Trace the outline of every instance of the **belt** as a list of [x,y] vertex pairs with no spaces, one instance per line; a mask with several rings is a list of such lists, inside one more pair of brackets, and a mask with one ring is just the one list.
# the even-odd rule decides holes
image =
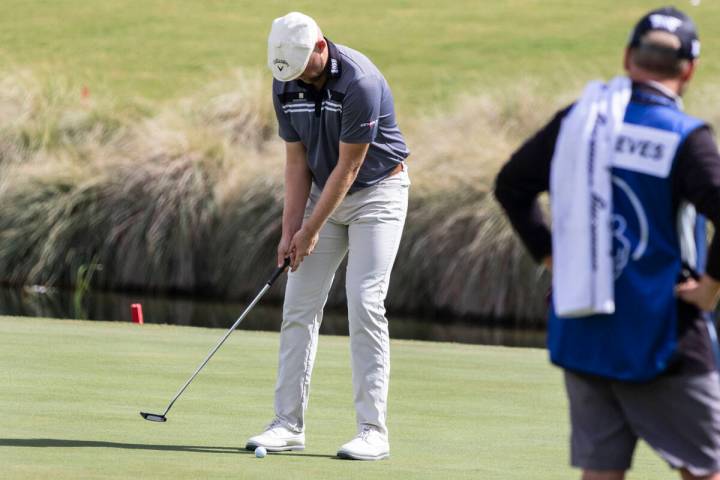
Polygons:
[[[390,172],[385,178],[388,178],[397,174],[403,171],[404,171],[404,164],[405,163],[401,162],[393,168]],[[362,190],[362,187],[361,189],[355,190],[351,190],[346,193],[346,197]]]
[[404,164],[405,163],[401,162],[388,174],[388,177],[395,175],[403,171],[404,171]]

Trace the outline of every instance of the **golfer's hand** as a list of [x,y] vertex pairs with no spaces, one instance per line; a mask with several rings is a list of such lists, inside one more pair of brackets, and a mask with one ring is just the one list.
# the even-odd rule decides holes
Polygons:
[[677,296],[684,301],[697,307],[703,311],[714,311],[720,297],[720,283],[707,275],[703,275],[699,281],[691,278],[677,285],[675,291]]
[[291,260],[291,271],[296,271],[303,259],[312,253],[318,240],[319,234],[316,232],[309,232],[304,226],[292,238],[289,249]]
[[287,236],[283,235],[278,245],[277,250],[277,266],[280,267],[284,264],[285,258],[289,257],[291,256],[290,249],[290,245],[292,238],[291,236]]

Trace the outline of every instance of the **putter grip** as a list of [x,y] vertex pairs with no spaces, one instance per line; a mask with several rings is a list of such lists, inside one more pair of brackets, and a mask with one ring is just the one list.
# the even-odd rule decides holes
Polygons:
[[278,267],[276,267],[267,283],[267,285],[272,285],[282,273],[290,264],[290,257],[286,257],[282,266]]

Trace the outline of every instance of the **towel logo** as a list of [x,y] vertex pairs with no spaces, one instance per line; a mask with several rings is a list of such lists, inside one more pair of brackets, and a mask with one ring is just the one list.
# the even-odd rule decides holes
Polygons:
[[608,204],[602,197],[591,191],[590,215],[591,219],[590,226],[591,230],[591,234],[590,238],[591,242],[591,266],[594,272],[598,270],[598,223],[599,212],[607,210]]

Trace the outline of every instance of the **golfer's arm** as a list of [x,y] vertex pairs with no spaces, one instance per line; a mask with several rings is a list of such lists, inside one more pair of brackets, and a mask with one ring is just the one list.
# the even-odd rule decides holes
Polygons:
[[369,144],[352,144],[340,142],[338,162],[327,181],[312,214],[303,226],[313,233],[318,233],[329,217],[342,201],[355,180],[369,148]]
[[311,186],[312,179],[310,171],[307,164],[305,146],[300,142],[286,142],[285,190],[284,204],[282,226],[282,233],[284,237],[290,238],[301,228],[305,209]]

